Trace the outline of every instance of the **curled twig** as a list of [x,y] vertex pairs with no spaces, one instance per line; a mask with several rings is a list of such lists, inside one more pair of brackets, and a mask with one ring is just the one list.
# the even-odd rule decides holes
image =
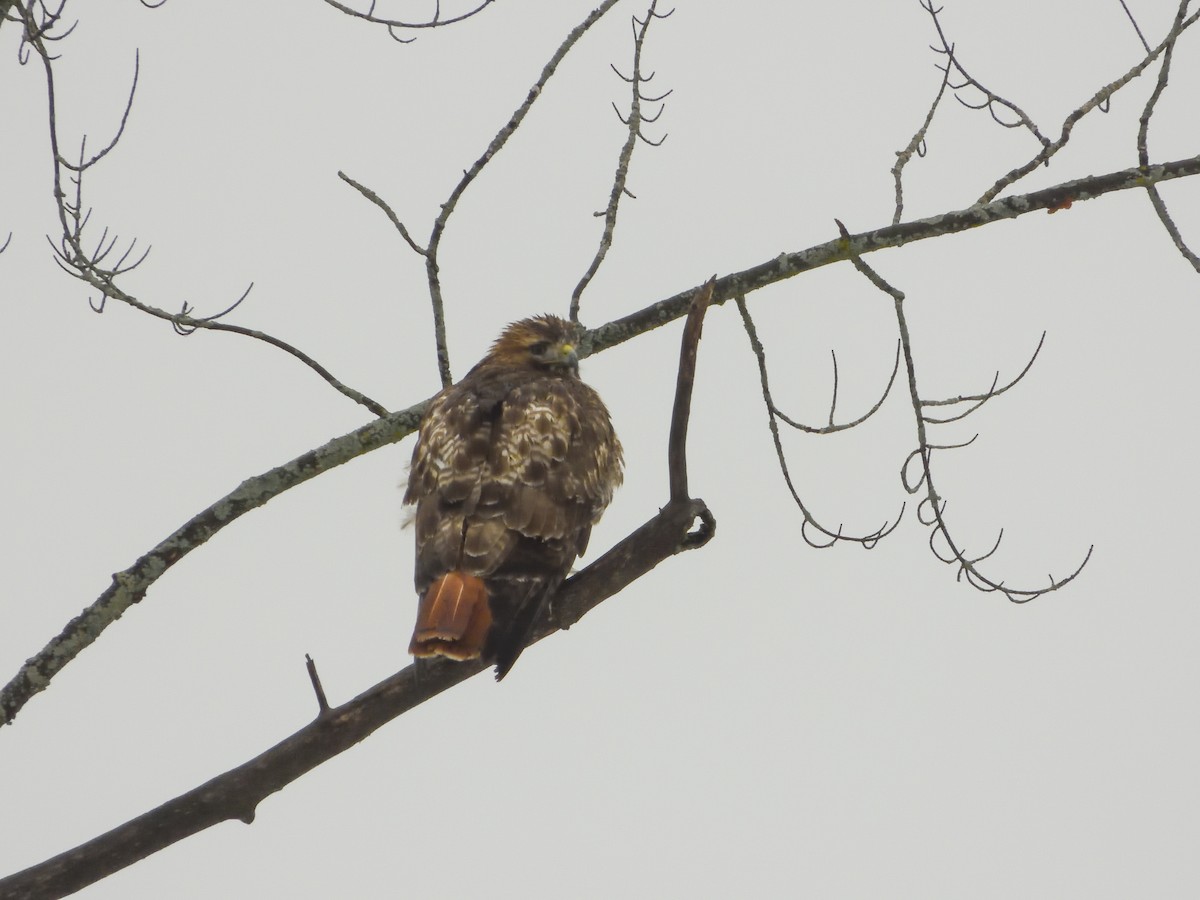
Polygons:
[[[48,15],[40,25],[33,20],[32,14],[23,5],[21,9],[25,41],[43,62],[48,96],[48,116],[54,190],[61,232],[56,242],[48,237],[56,264],[69,274],[99,291],[100,301],[87,301],[94,311],[103,312],[106,299],[117,300],[148,314],[170,322],[178,334],[187,335],[200,328],[235,333],[262,341],[285,351],[305,364],[339,392],[367,408],[377,416],[386,415],[386,407],[340,381],[312,358],[287,342],[263,332],[217,321],[238,306],[247,296],[249,288],[228,308],[214,315],[193,318],[191,307],[185,303],[179,313],[172,314],[159,307],[139,300],[119,287],[115,279],[139,266],[149,255],[149,246],[131,261],[137,247],[137,238],[131,240],[113,263],[107,262],[121,243],[119,236],[104,228],[93,249],[86,249],[85,234],[92,212],[83,208],[83,183],[85,175],[113,150],[122,136],[130,114],[138,80],[139,64],[136,58],[134,75],[124,112],[114,138],[98,152],[89,157],[86,150],[86,139],[81,140],[77,163],[69,162],[60,150],[53,59],[44,46],[44,35],[62,9]],[[64,190],[64,181],[69,181],[73,188],[70,195]]]
[[[782,475],[792,497],[803,517],[801,535],[807,544],[817,549],[825,549],[840,541],[855,542],[868,549],[872,548],[879,540],[892,532],[898,525],[904,513],[903,504],[894,522],[885,521],[878,529],[863,535],[847,535],[843,533],[843,526],[839,524],[836,530],[831,530],[820,524],[804,502],[794,484],[783,447],[778,424],[779,414],[771,393],[764,349],[743,295],[738,295],[735,299],[759,369],[760,384],[768,416],[768,424]],[[824,539],[810,537],[810,529],[818,532]],[[830,429],[811,429],[816,433],[829,433]],[[882,404],[882,400],[872,408],[872,412]]]
[[[940,19],[941,6],[935,9],[931,0],[921,0],[921,5],[932,18],[942,47],[930,47],[938,54],[946,57],[946,65],[938,67],[943,71],[946,81],[960,103],[971,109],[986,109],[994,121],[1006,128],[1024,128],[1046,148],[1050,142],[1026,113],[1017,105],[991,90],[965,70],[955,52],[955,46],[949,42],[943,30]],[[957,92],[969,86],[982,94],[984,99],[976,104],[964,100]],[[951,69],[958,72],[962,79],[961,83],[955,84],[949,83]],[[1007,121],[997,110],[999,106],[1015,117],[1015,121]]]
[[900,345],[897,341],[896,355],[892,372],[884,389],[874,404],[858,417],[843,423],[835,423],[835,414],[837,391],[837,378],[836,355],[834,355],[834,382],[827,426],[810,426],[793,419],[773,404],[774,415],[794,429],[811,434],[827,435],[851,429],[863,423],[874,415],[882,406],[893,386],[899,370],[900,356]]
[[656,0],[652,1],[643,20],[635,18],[633,65],[631,76],[625,76],[613,65],[609,65],[619,77],[631,86],[630,113],[623,117],[618,109],[616,113],[628,130],[628,135],[620,151],[608,203],[602,215],[605,221],[598,247],[587,269],[572,292],[568,317],[573,321],[578,321],[582,293],[595,276],[611,247],[620,201],[623,196],[633,197],[626,186],[631,158],[638,139],[647,140],[641,132],[642,123],[655,123],[665,107],[661,107],[652,117],[642,112],[642,102],[662,102],[670,91],[654,98],[645,97],[641,88],[653,75],[644,76],[641,71],[642,52],[651,20],[667,18],[672,13],[660,14],[656,12]]
[[[925,495],[918,507],[917,520],[932,529],[929,540],[931,549],[940,561],[959,566],[957,577],[984,591],[1001,591],[1010,601],[1022,603],[1041,595],[1061,588],[1075,579],[1091,557],[1091,547],[1075,571],[1061,579],[1050,578],[1048,586],[1036,589],[1013,588],[986,576],[977,568],[977,563],[991,556],[996,548],[981,556],[972,558],[957,544],[950,531],[945,516],[946,500],[939,495],[934,484],[931,462],[934,446],[928,439],[917,382],[911,340],[904,306],[905,294],[890,284],[856,254],[851,254],[850,260],[857,270],[879,289],[892,297],[904,357],[910,396],[917,432],[917,449],[910,453],[901,468],[901,481],[908,493],[916,494],[923,486]],[[914,481],[908,472],[913,460],[920,460],[919,478]],[[843,239],[848,241],[851,236],[839,220],[838,226]],[[937,547],[938,540],[947,547],[944,555]],[[1033,360],[1016,380],[1020,380]]]
[[476,15],[492,4],[496,0],[482,0],[478,6],[464,13],[447,18],[441,18],[440,1],[433,17],[429,20],[422,22],[412,22],[378,16],[374,13],[375,4],[374,0],[367,12],[361,12],[334,0],[324,0],[327,4],[350,16],[375,24],[384,25],[391,36],[401,43],[410,43],[412,39],[400,38],[396,32],[403,30],[419,30],[443,27],[459,23]]
[[984,393],[959,396],[935,400],[921,400],[921,407],[950,406],[967,402],[972,405],[963,412],[948,417],[933,417],[922,412],[922,417],[927,424],[945,424],[961,420],[977,410],[990,400],[1006,392],[1019,383],[1028,373],[1037,359],[1045,341],[1047,332],[1043,331],[1035,350],[1021,371],[1002,387],[998,387],[1000,372],[996,371],[991,386]]

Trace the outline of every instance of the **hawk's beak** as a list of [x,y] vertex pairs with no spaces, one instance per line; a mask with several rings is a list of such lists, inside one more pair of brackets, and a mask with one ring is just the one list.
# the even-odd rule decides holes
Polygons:
[[569,343],[560,344],[560,351],[562,358],[561,364],[573,369],[577,370],[579,362],[577,352],[574,345]]

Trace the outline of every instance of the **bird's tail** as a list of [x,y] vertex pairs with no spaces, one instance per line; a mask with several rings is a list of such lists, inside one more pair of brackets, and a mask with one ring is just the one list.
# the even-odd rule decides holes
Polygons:
[[479,658],[493,622],[486,585],[478,577],[456,570],[444,574],[434,582],[420,599],[416,623],[409,649],[410,653],[417,657],[443,656],[459,661]]

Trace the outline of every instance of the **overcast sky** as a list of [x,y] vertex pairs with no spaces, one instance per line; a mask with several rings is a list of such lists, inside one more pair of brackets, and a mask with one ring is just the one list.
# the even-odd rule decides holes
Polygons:
[[[1180,897],[1200,894],[1195,551],[1199,278],[1171,244],[1143,193],[1129,191],[869,257],[906,297],[920,389],[929,399],[977,392],[1021,370],[1045,329],[1047,344],[1026,380],[967,420],[933,431],[937,443],[976,442],[933,458],[955,536],[975,553],[1006,537],[985,571],[1017,587],[1039,587],[1095,553],[1076,583],[1021,607],[969,588],[933,556],[911,504],[899,529],[876,548],[809,549],[777,467],[750,346],[733,305],[711,310],[701,348],[691,432],[691,489],[715,511],[719,535],[705,549],[669,560],[574,627],[528,651],[502,685],[482,675],[420,707],[261,804],[255,824],[223,823],[84,890],[92,898],[333,897]],[[293,342],[347,383],[398,410],[438,389],[424,266],[379,212],[337,178],[339,168],[381,194],[422,241],[442,201],[523,98],[557,45],[597,1],[499,2],[474,19],[402,44],[316,0],[283,5],[92,0],[67,7],[80,25],[58,48],[59,124],[67,147],[100,147],[117,124],[140,49],[138,93],[123,141],[85,184],[95,223],[155,249],[124,287],[147,303],[211,315],[256,285],[231,320]],[[303,654],[312,653],[335,705],[404,666],[414,607],[411,531],[400,530],[408,440],[342,466],[248,514],[174,568],[0,732],[0,875],[64,851],[260,753],[315,715]],[[370,416],[284,352],[232,334],[174,335],[168,325],[129,308],[89,311],[87,290],[54,267],[44,235],[55,233],[41,67],[17,64],[17,28],[0,27],[4,177],[0,182],[0,267],[3,452],[0,509],[7,587],[0,597],[0,678],[6,680],[143,552],[243,481],[369,421]],[[592,327],[699,283],[836,237],[835,217],[861,232],[892,220],[894,158],[921,122],[939,85],[932,22],[916,1],[818,4],[681,0],[673,17],[652,26],[644,55],[652,92],[675,91],[634,158],[613,252],[584,297],[583,320]],[[441,259],[453,369],[461,377],[505,323],[535,312],[561,312],[594,251],[624,129],[609,104],[626,105],[631,16],[645,5],[621,3],[575,47],[517,135],[465,195],[447,229]],[[1056,136],[1064,116],[1144,54],[1119,1],[1025,0],[946,0],[942,21],[966,68]],[[840,418],[862,414],[888,382],[897,336],[891,300],[843,263],[751,295],[780,407],[816,425],[827,416],[837,350]],[[607,400],[629,461],[626,484],[591,539],[592,559],[666,503],[665,450],[680,327],[677,323],[585,361],[582,374]],[[865,426],[833,437],[784,436],[804,500],[831,526],[862,534],[895,517],[906,497],[898,469],[916,442],[911,410],[899,388]],[[1036,141],[948,98],[905,176],[906,220],[969,206],[998,177],[1036,153]],[[1136,165],[1136,122],[1154,81],[1145,76],[1079,124],[1067,149],[1013,192]],[[1200,56],[1185,34],[1149,141],[1156,162],[1196,155]],[[1184,234],[1200,247],[1200,180],[1162,187]],[[1151,44],[1167,31],[1175,3],[1127,0]],[[432,3],[393,4],[395,15],[428,16]]]

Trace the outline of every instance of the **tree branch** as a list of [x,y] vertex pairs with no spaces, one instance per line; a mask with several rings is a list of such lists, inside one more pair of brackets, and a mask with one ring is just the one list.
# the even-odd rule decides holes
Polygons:
[[[0,693],[0,728],[10,722],[30,698],[47,687],[51,678],[135,602],[140,601],[149,587],[178,559],[249,510],[328,469],[407,436],[414,429],[425,402],[388,415],[246,482],[188,522],[128,569],[114,577],[114,584],[34,657],[27,661]],[[745,270],[715,279],[711,303],[717,304],[820,267],[858,255],[957,232],[1060,205],[1065,197],[1086,201],[1108,193],[1200,174],[1199,155],[1183,160],[1089,177],[971,208],[881,228],[785,254]],[[693,287],[588,332],[582,343],[591,356],[685,315],[696,293]]]
[[[750,268],[718,278],[714,284],[713,303],[717,305],[814,269],[850,259],[851,253],[860,255],[972,229],[998,221],[1017,218],[1032,212],[1060,207],[1065,200],[1091,200],[1112,192],[1136,188],[1200,174],[1200,154],[1182,160],[1085,177],[1025,194],[1015,195],[965,209],[943,213],[852,235],[848,242],[839,238],[795,252],[785,253]],[[599,352],[675,320],[686,313],[695,290],[690,288],[590,331],[592,352]]]
[[354,458],[400,440],[414,430],[426,405],[424,402],[372,422],[243,483],[172,533],[128,568],[114,575],[110,586],[43,649],[26,662],[0,693],[0,727],[10,723],[29,699],[46,688],[53,677],[134,604],[142,600],[149,588],[174,564],[232,522],[284,492]]

